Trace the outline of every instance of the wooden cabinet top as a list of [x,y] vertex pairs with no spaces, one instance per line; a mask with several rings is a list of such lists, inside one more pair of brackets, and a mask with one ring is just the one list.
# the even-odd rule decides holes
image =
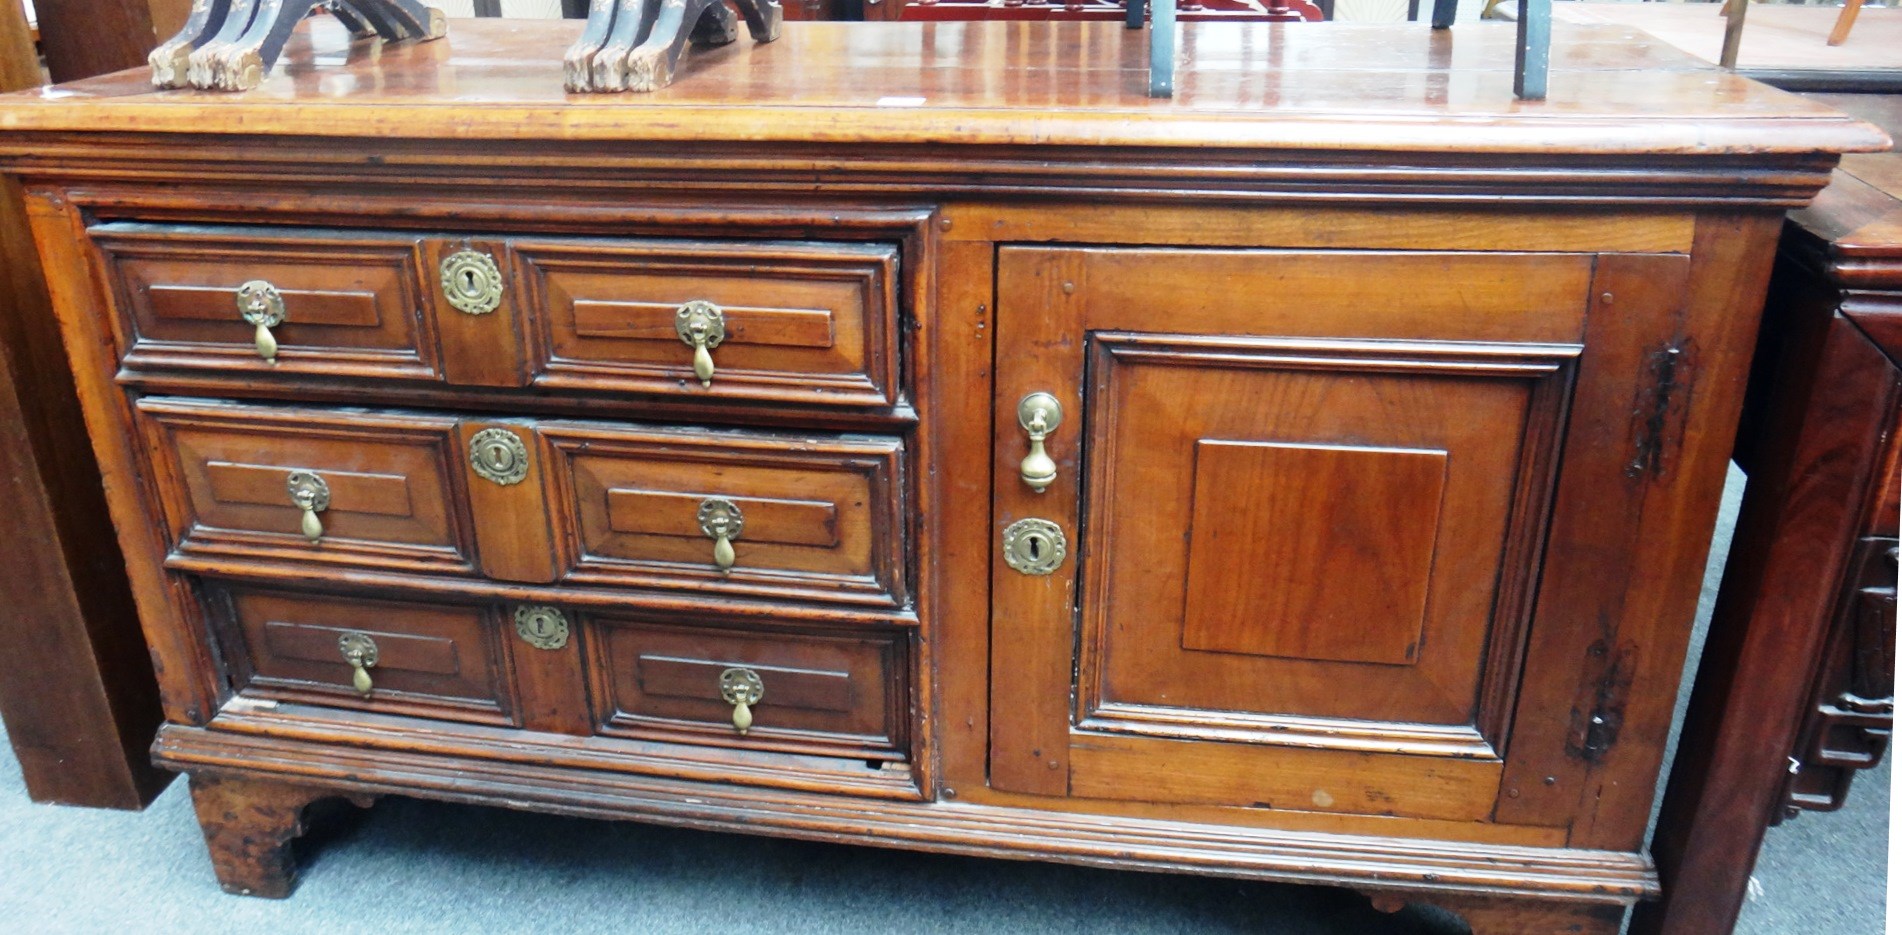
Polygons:
[[[1894,260],[1902,259],[1902,153],[1892,152],[1846,156],[1830,183],[1813,205],[1792,215],[1792,223],[1828,246],[1839,264],[1845,260],[1888,258],[1895,267]],[[1902,267],[1894,269],[1891,278],[1902,285]]]
[[1158,101],[1145,96],[1147,36],[1114,23],[795,23],[778,42],[690,51],[677,85],[654,94],[571,95],[562,90],[561,55],[581,25],[571,21],[456,21],[445,40],[405,46],[352,45],[337,22],[320,16],[303,28],[274,76],[253,92],[154,91],[142,69],[0,98],[0,128],[61,133],[135,132],[452,140],[627,141],[1197,148],[1374,152],[1620,155],[1803,155],[1876,149],[1886,145],[1883,133],[1826,107],[1714,69],[1628,27],[1556,25],[1550,99],[1523,103],[1512,95],[1513,29],[1486,23],[1435,32],[1419,25],[1200,24],[1184,29],[1176,98]]

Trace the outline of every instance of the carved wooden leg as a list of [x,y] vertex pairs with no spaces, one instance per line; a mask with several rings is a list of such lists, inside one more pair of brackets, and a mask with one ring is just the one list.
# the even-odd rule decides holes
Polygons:
[[1396,912],[1411,902],[1436,906],[1458,915],[1469,927],[1474,935],[1618,935],[1627,910],[1618,905],[1544,902],[1531,900],[1446,896],[1421,897],[1389,893],[1369,893],[1373,907],[1384,912]]
[[[304,811],[315,801],[342,796],[336,791],[251,779],[195,774],[190,777],[190,791],[218,880],[227,893],[285,899],[294,888],[296,872],[290,843],[304,832]],[[359,797],[356,804],[367,807],[371,800]]]
[[768,42],[776,40],[780,36],[783,19],[783,7],[775,0],[735,0],[741,16],[746,20],[751,37],[757,42]]
[[659,0],[616,0],[611,28],[605,41],[591,57],[592,74],[591,89],[595,91],[614,92],[626,90],[626,56],[647,37],[657,16]]
[[205,0],[193,4],[184,25],[177,34],[155,48],[147,58],[153,70],[153,85],[163,88],[177,88],[186,86],[190,54],[214,36],[225,21],[230,4],[229,0]]

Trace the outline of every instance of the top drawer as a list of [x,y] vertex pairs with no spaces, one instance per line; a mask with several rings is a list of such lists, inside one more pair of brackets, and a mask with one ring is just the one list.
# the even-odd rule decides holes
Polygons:
[[127,377],[166,390],[173,383],[223,379],[250,391],[285,392],[315,380],[342,394],[376,391],[336,380],[388,379],[483,388],[525,388],[610,405],[636,397],[711,408],[738,401],[875,412],[899,405],[898,248],[892,244],[579,238],[467,238],[403,233],[112,223],[90,229],[111,289]]
[[534,381],[539,387],[868,407],[890,406],[895,400],[897,250],[888,244],[630,241],[519,241],[511,244],[539,329]]
[[[362,233],[268,230],[121,223],[95,227],[91,232],[102,256],[117,309],[124,366],[136,370],[269,371],[275,374],[441,379],[431,316],[423,312],[420,238]],[[279,350],[274,361],[264,360],[256,344],[257,322],[247,320],[240,306],[240,290],[255,298]]]

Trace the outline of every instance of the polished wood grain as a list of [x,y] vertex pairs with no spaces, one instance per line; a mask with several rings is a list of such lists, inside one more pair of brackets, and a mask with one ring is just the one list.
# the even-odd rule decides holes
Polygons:
[[[387,48],[369,61],[335,22],[318,17],[285,51],[292,65],[251,93],[213,96],[154,91],[145,76],[130,73],[76,84],[57,97],[16,96],[7,102],[5,124],[16,129],[112,132],[163,128],[342,137],[697,140],[720,136],[751,142],[1216,147],[1488,153],[1549,151],[1526,132],[1564,135],[1567,152],[1640,155],[1842,151],[1887,145],[1882,136],[1827,109],[1720,72],[1658,44],[1633,44],[1623,29],[1558,28],[1553,47],[1554,76],[1548,100],[1530,105],[1512,96],[1511,29],[1481,25],[1454,42],[1447,33],[1364,25],[1206,24],[1184,27],[1177,94],[1164,102],[1147,95],[1147,40],[1115,23],[791,24],[776,43],[739,43],[692,57],[674,86],[638,100],[568,95],[562,90],[561,54],[581,25],[562,21],[457,21],[445,41]],[[1461,80],[1443,89],[1392,81],[1393,72],[1451,69]],[[1635,116],[1612,135],[1594,130],[1607,112]],[[1274,61],[1300,61],[1305,81],[1287,83]],[[330,78],[343,72],[362,75],[339,97]],[[463,109],[478,101],[491,119],[467,121]],[[806,119],[807,108],[823,108],[824,120]]]
[[[1027,26],[811,28],[744,55],[712,52],[643,106],[564,97],[539,83],[569,27],[481,25],[378,58],[318,52],[256,92],[214,100],[104,82],[0,104],[0,164],[23,181],[140,608],[166,675],[165,765],[302,788],[383,793],[941,851],[1350,886],[1447,901],[1493,931],[1601,931],[1657,885],[1639,841],[1680,661],[1777,210],[1813,195],[1840,149],[1887,142],[1859,123],[1640,51],[1564,37],[1555,103],[1505,108],[1506,73],[1422,31],[1363,33],[1394,64],[1370,71],[1333,33],[1198,32],[1183,99],[1135,99],[1137,43],[1107,31]],[[232,228],[414,250],[417,335],[433,334],[438,370],[413,376],[121,365],[131,339],[95,236],[130,224],[165,229],[187,259],[224,249],[198,233]],[[362,452],[307,444],[335,473],[421,475],[455,531],[453,564],[333,559],[266,522],[213,549],[177,530],[184,469],[155,470],[131,432],[156,412],[241,411],[231,442],[273,456],[223,482],[256,497],[301,438],[363,437]],[[230,595],[291,595],[405,649],[382,697],[335,691],[336,670],[293,677],[307,697],[267,697],[229,650],[252,642]],[[506,279],[501,308],[477,317],[445,307],[433,272],[461,248],[491,255]],[[699,386],[666,316],[696,297],[733,310],[711,386]],[[1058,479],[1041,493],[1021,480],[1020,398],[1051,392],[1066,416],[1046,441]],[[1004,530],[1027,517],[1056,522],[1069,547],[1052,575],[1022,575],[1003,559]],[[500,427],[524,442],[528,475],[510,486],[473,475],[473,433]],[[472,619],[493,643],[494,677],[422,690],[472,638]],[[437,440],[415,471],[369,470],[383,432],[401,424]],[[696,514],[714,496],[748,516],[725,573]],[[717,682],[729,667],[755,667],[767,689],[743,735]],[[509,629],[524,607],[571,623],[568,643],[542,650]],[[320,621],[298,619],[271,666],[318,666]]]

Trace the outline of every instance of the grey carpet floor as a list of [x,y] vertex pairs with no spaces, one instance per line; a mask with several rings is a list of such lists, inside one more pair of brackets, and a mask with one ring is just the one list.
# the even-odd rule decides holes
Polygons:
[[[33,805],[26,799],[16,760],[0,743],[0,933],[272,933],[278,935],[441,933],[895,933],[1248,933],[1252,935],[1421,935],[1461,931],[1429,911],[1382,917],[1352,892],[917,854],[541,816],[393,798],[306,838],[304,883],[291,900],[277,902],[224,895],[213,880],[183,784],[174,784],[146,813],[134,814]],[[1833,815],[1807,815],[1772,831],[1758,869],[1763,894],[1745,908],[1742,935],[1877,935],[1882,929],[1889,777],[1887,767],[1861,779],[1847,809]],[[1725,523],[1714,552],[1723,554]]]

